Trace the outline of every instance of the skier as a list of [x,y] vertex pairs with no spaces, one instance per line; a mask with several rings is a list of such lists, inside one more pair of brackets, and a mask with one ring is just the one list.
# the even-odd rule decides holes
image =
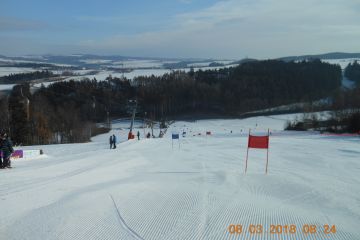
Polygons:
[[14,151],[12,144],[8,137],[6,133],[2,133],[1,136],[0,151],[1,149],[2,155],[2,159],[3,159],[2,163],[1,168],[11,168],[11,161],[10,159],[11,155]]
[[140,132],[138,130],[137,133],[138,140],[140,140]]
[[111,135],[109,140],[110,144],[110,149],[112,149],[114,141],[113,140],[113,136]]
[[113,134],[113,149],[116,149],[116,144],[117,140],[115,134]]

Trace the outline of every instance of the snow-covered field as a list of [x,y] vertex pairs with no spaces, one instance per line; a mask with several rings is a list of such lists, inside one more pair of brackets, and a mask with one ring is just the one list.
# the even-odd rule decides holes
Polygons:
[[352,89],[356,86],[355,82],[350,80],[343,75],[342,80],[342,87],[346,89]]
[[32,68],[28,68],[12,67],[0,67],[0,77],[5,76],[12,74],[27,73],[37,71],[37,69]]
[[[282,132],[285,121],[296,115],[281,115],[277,116],[251,118],[242,120],[204,120],[193,122],[175,122],[169,129],[164,138],[124,141],[128,131],[123,124],[114,124],[112,132],[122,141],[114,151],[109,149],[108,140],[110,133],[94,137],[92,143],[26,147],[26,149],[42,148],[46,156],[31,160],[14,160],[12,170],[0,170],[0,239],[155,239],[360,239],[359,227],[360,223],[360,137],[332,137],[311,133]],[[244,175],[244,162],[246,154],[247,134],[249,127],[255,134],[271,129],[269,160],[269,175],[264,175],[266,151],[250,149],[248,171]],[[269,234],[271,225],[296,225],[296,233]],[[180,149],[176,140],[172,149],[171,132],[187,131],[186,137],[180,139]],[[232,224],[243,224],[243,233],[230,235],[227,228]],[[250,224],[263,226],[263,234],[249,234]],[[317,233],[303,234],[302,230],[305,225],[317,225]],[[336,233],[324,234],[324,225],[336,226]],[[212,136],[205,136],[205,131],[212,131]],[[143,136],[144,130],[138,129]]]
[[360,62],[360,59],[358,58],[348,58],[344,59],[322,59],[323,62],[327,62],[331,64],[336,64],[340,65],[343,70],[344,70],[349,63],[354,63],[352,62],[356,61]]
[[115,62],[111,63],[114,65],[112,67],[116,66],[120,68],[161,68],[165,62],[158,60],[139,60],[133,59],[135,60],[127,60]]
[[[163,68],[163,63],[175,63],[176,61],[147,60],[138,60],[138,59],[113,62],[109,60],[89,59],[80,61],[91,64],[106,64],[106,67],[119,68],[119,71],[107,70],[101,70],[95,74],[88,74],[95,69],[79,70],[75,70],[74,74],[81,74],[81,76],[75,76],[64,79],[69,81],[70,79],[79,80],[86,78],[101,80],[105,80],[110,74],[114,77],[121,77],[123,76],[129,79],[133,79],[140,76],[161,76],[172,71],[173,70]],[[194,67],[194,71],[203,70],[203,71],[210,70],[218,70],[224,68],[235,67],[239,65],[235,64],[216,67],[207,67],[212,62],[201,62],[197,63],[195,62],[191,64],[188,64],[189,68],[177,69],[178,70],[188,72],[190,71],[190,66]],[[28,68],[8,67],[0,67],[0,77],[11,74],[33,72],[39,69]],[[349,63],[360,59],[351,58],[347,59],[326,59],[322,61],[334,64],[338,64],[344,69]],[[343,88],[354,88],[354,83],[343,77]],[[129,72],[123,74],[120,72],[122,68],[133,68],[133,71]],[[213,61],[225,64],[229,64],[233,61],[227,60],[215,60]],[[12,87],[4,86],[1,88],[7,90]],[[55,64],[61,66],[69,66],[71,65],[59,64]],[[58,74],[62,72],[61,70],[53,72]],[[52,83],[44,83],[45,87],[46,86]],[[42,84],[37,84],[36,87],[38,87]]]
[[16,84],[0,84],[0,91],[7,90],[11,90]]
[[[77,76],[71,76],[66,78],[65,81],[70,80],[74,80],[78,81],[82,80],[86,78],[92,79],[95,78],[99,81],[103,81],[104,80],[111,75],[113,77],[121,78],[123,76],[131,80],[137,77],[144,76],[151,76],[153,75],[159,77],[164,75],[164,74],[172,72],[174,70],[166,69],[136,69],[130,72],[122,73],[118,71],[104,70],[102,70],[95,74],[86,74],[91,70],[82,70],[74,71],[75,73],[79,73],[83,72],[84,74],[85,75]],[[228,67],[234,67],[238,65],[227,65],[229,66],[211,67],[201,67],[194,68],[195,71],[202,70],[204,71],[209,70],[217,70]],[[39,88],[42,84],[46,87],[54,82],[47,82],[43,83],[36,84],[34,85]],[[185,68],[181,69],[176,69],[176,71],[180,71],[189,72],[191,68]]]
[[[68,77],[63,81],[72,80],[80,81],[86,78],[92,79],[95,78],[99,81],[103,81],[109,76],[121,78],[123,76],[131,80],[137,77],[142,76],[161,76],[172,71],[173,70],[167,69],[160,69],[162,68],[154,69],[143,69],[139,68],[134,70],[130,72],[122,73],[120,71],[105,70],[101,70],[95,74],[88,74],[94,70],[90,69],[84,70],[75,70],[74,73],[77,74],[82,74],[79,76],[74,76]],[[28,68],[6,67],[0,67],[0,77],[12,74],[23,73],[27,73],[39,70],[37,69]],[[217,70],[222,68],[238,66],[236,65],[227,65],[229,66],[211,67],[197,67],[193,70],[197,71],[200,69],[204,71],[207,70]],[[136,67],[149,67],[149,64],[163,64],[161,63],[153,63],[147,62],[135,61],[127,64],[137,64]],[[0,84],[0,90],[10,90],[14,85],[4,85]],[[43,83],[46,87],[54,82],[44,82],[42,83],[35,84],[35,87],[40,87]],[[176,70],[188,72],[190,71],[190,68],[186,68],[182,69],[176,69]],[[61,74],[63,71],[52,71],[56,74]],[[148,64],[146,66],[143,64]],[[123,67],[128,67],[127,65]],[[118,67],[122,68],[123,66]]]

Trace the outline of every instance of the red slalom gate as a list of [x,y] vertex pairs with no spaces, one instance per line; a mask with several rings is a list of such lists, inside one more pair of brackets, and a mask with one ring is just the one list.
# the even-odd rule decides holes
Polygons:
[[247,150],[246,160],[245,169],[245,174],[247,170],[247,166],[248,158],[249,148],[266,149],[267,149],[266,169],[265,173],[267,174],[268,172],[268,162],[269,144],[269,137],[270,133],[268,128],[268,132],[267,136],[255,136],[251,135],[251,130],[249,129],[248,145]]

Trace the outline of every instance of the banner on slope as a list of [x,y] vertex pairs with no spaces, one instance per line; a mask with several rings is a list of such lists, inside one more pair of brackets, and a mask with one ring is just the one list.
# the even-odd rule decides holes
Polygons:
[[[17,159],[28,159],[35,158],[43,154],[42,151],[43,150],[15,150],[11,155],[10,157],[12,160]],[[1,151],[0,153],[0,157],[3,157],[3,153]]]
[[23,158],[24,157],[24,153],[23,150],[15,150],[11,155],[11,159]]
[[[24,156],[24,151],[22,150],[15,150],[10,156],[11,159],[23,158]],[[0,157],[3,158],[3,153],[4,152],[0,151]]]
[[263,136],[257,136],[251,135],[251,131],[249,128],[248,143],[246,159],[245,168],[245,174],[247,171],[248,156],[249,150],[250,148],[261,149],[265,149],[267,150],[266,165],[265,172],[267,175],[268,171],[268,162],[269,144],[269,139],[270,133],[268,128],[268,130],[267,135]]

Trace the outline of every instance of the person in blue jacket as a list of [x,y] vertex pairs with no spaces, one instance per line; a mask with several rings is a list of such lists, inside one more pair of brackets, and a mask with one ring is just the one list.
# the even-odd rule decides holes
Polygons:
[[1,133],[0,136],[0,149],[2,153],[2,161],[1,168],[11,168],[11,162],[10,157],[11,155],[14,151],[12,144],[6,133]]
[[117,139],[114,133],[113,136],[113,149],[116,149],[116,145]]
[[114,144],[113,137],[111,134],[109,141],[110,145],[110,149],[114,148],[113,147],[113,142]]

